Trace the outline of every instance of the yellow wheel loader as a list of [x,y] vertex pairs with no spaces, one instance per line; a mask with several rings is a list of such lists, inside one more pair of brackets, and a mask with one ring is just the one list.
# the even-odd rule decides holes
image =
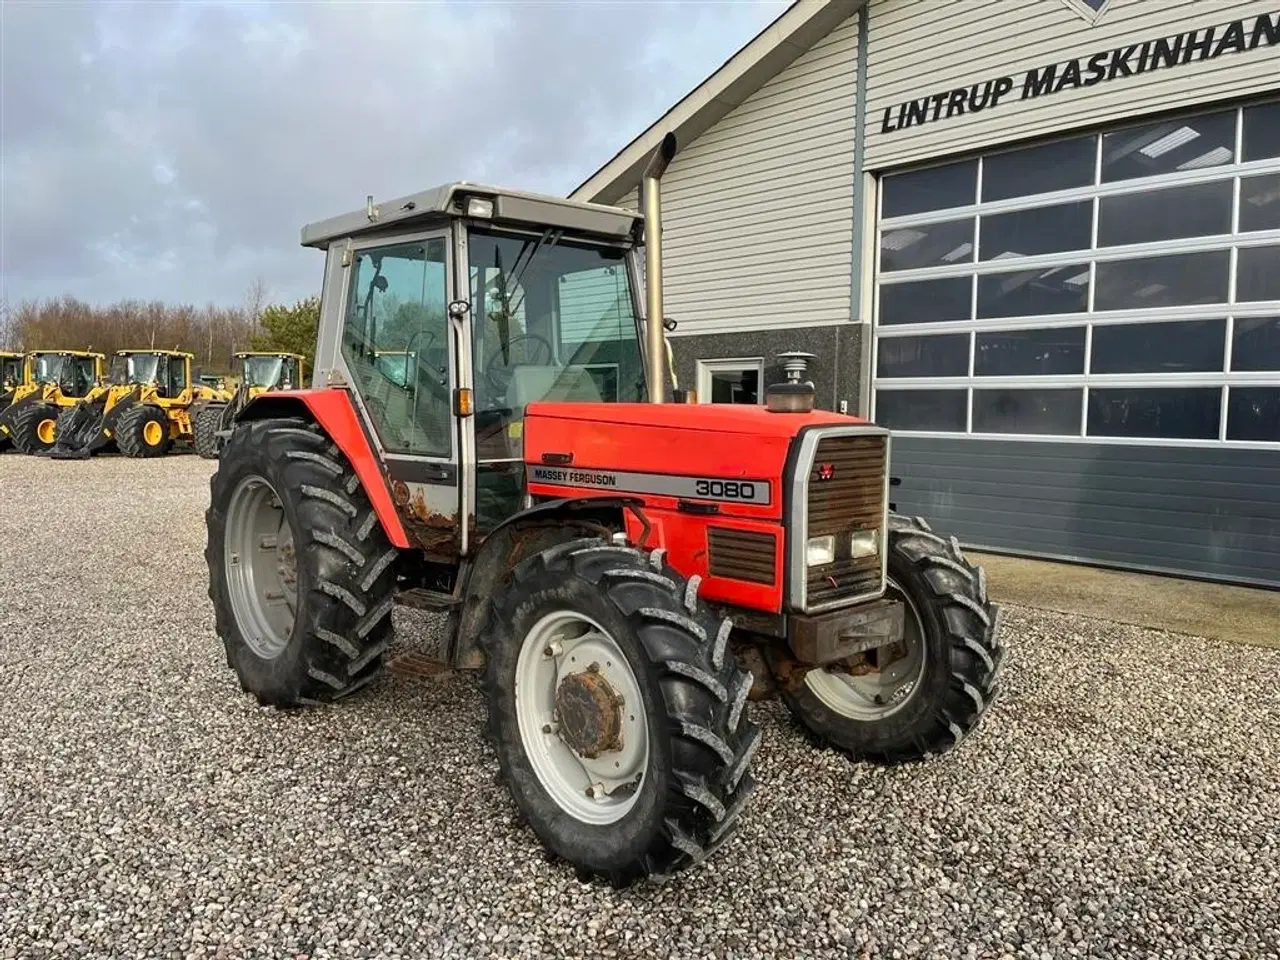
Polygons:
[[236,417],[249,401],[269,391],[298,389],[304,386],[305,358],[298,354],[278,352],[242,352],[235,354],[236,366],[234,376],[239,382],[229,400],[212,400],[198,404],[192,414],[195,448],[201,457],[214,460],[218,457],[222,442],[221,434],[230,430]]
[[49,456],[58,459],[83,459],[114,446],[123,455],[135,458],[155,457],[168,453],[175,441],[191,442],[193,438],[192,411],[196,404],[213,401],[225,401],[230,395],[205,385],[192,375],[193,354],[178,351],[158,350],[121,350],[113,356],[107,387],[87,397],[60,426],[56,445],[49,450]]
[[46,452],[54,446],[60,416],[99,387],[105,373],[105,354],[87,351],[56,350],[52,351],[32,351],[26,354],[21,379],[12,392],[10,401],[0,414],[0,449],[10,443],[21,452],[31,454]]

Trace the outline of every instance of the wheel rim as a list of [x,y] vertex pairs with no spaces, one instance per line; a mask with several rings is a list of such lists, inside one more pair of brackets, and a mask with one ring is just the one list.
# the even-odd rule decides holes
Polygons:
[[276,490],[260,476],[244,478],[234,490],[229,502],[225,540],[225,571],[232,608],[245,641],[257,656],[269,660],[278,657],[289,643],[295,621],[297,602],[297,567],[293,535]]
[[924,672],[925,650],[923,620],[915,603],[896,581],[888,577],[886,595],[904,603],[904,635],[897,656],[882,669],[860,675],[825,667],[811,670],[805,674],[805,686],[827,707],[841,716],[860,721],[878,721],[898,712],[913,698]]
[[158,446],[161,442],[163,438],[163,433],[161,425],[157,421],[151,420],[144,425],[143,432],[143,439],[148,446]]
[[598,622],[575,611],[557,611],[541,618],[526,635],[517,660],[515,697],[518,726],[524,749],[541,784],[559,807],[583,823],[602,825],[617,822],[635,806],[649,758],[648,724],[638,681],[619,645]]
[[54,442],[56,430],[56,421],[49,419],[44,419],[38,424],[36,432],[37,436],[41,443],[46,444],[51,444]]

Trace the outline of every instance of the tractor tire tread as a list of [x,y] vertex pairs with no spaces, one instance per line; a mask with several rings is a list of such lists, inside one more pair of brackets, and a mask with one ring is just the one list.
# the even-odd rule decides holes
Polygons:
[[[576,863],[580,874],[607,879],[616,888],[645,880],[658,881],[696,865],[731,834],[754,782],[747,768],[760,740],[760,730],[736,699],[739,690],[750,688],[750,675],[715,646],[722,622],[661,554],[588,536],[551,546],[526,558],[512,570],[509,581],[497,591],[478,641],[486,660],[480,683],[488,701],[486,736],[499,755],[500,775],[512,790],[521,820],[532,827],[552,855]],[[651,820],[624,828],[634,839],[627,848],[603,849],[606,842],[585,834],[582,823],[565,826],[566,817],[540,787],[522,751],[511,684],[522,639],[517,624],[543,602],[551,604],[575,587],[597,591],[606,607],[635,636],[643,662],[635,669],[654,678],[660,722],[663,710],[670,746],[665,793],[655,802]]]
[[40,401],[38,402],[24,403],[11,413],[9,423],[13,445],[20,453],[34,455],[51,449],[53,444],[46,445],[39,439],[37,428],[42,421],[48,419],[57,420],[60,415],[57,405]]
[[934,687],[935,702],[922,712],[913,732],[889,746],[872,747],[858,741],[848,732],[843,718],[827,708],[816,708],[816,699],[803,688],[794,693],[783,692],[783,699],[816,745],[837,749],[853,759],[888,765],[907,763],[945,754],[959,745],[978,727],[999,693],[995,681],[1004,664],[1007,650],[999,643],[996,623],[985,595],[986,583],[984,572],[965,558],[955,537],[941,538],[918,519],[891,513],[889,519],[891,562],[897,561],[917,590],[916,603],[929,608],[920,612],[923,619],[939,625],[949,665]]
[[[363,488],[347,486],[355,468],[330,443],[319,426],[302,418],[277,418],[238,423],[220,455],[218,466],[210,480],[211,504],[205,514],[209,534],[205,553],[210,572],[209,596],[214,606],[218,633],[225,644],[228,663],[262,705],[285,709],[341,701],[371,683],[381,674],[393,629],[390,613],[396,588],[395,549],[378,523]],[[245,472],[267,477],[281,497],[287,498],[301,521],[292,524],[300,588],[310,584],[290,641],[294,659],[284,677],[274,663],[259,660],[240,637],[219,566],[224,562],[221,541],[227,522],[224,505]],[[376,572],[355,558],[378,556]],[[289,456],[302,451],[310,456]]]
[[[131,458],[150,458],[162,456],[167,453],[171,445],[168,416],[159,408],[149,403],[139,403],[131,406],[121,414],[116,423],[113,433],[119,451],[125,456]],[[143,421],[158,414],[164,425],[165,439],[158,448],[149,448],[142,440]]]
[[216,434],[221,428],[222,420],[226,404],[218,402],[207,402],[196,410],[191,417],[193,447],[202,459],[218,459],[221,443]]

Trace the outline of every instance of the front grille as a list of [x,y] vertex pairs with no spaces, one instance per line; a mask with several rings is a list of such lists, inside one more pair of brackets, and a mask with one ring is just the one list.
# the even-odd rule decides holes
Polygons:
[[709,527],[708,532],[709,573],[713,576],[764,584],[776,583],[775,554],[776,539],[773,534],[720,527]]
[[[836,543],[835,562],[807,569],[806,607],[811,608],[874,593],[879,590],[885,542],[884,520],[887,437],[882,435],[827,436],[819,441],[808,477],[807,537],[811,538],[834,534]],[[856,560],[851,557],[850,536],[854,530],[878,530],[880,548],[877,555]]]

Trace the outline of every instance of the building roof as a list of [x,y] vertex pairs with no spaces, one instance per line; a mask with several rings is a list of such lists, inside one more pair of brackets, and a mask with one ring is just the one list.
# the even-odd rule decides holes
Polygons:
[[499,223],[522,224],[621,238],[630,237],[641,221],[635,212],[570,198],[526,192],[459,181],[390,200],[376,201],[369,207],[306,225],[301,229],[301,245],[311,247],[324,247],[333,240],[385,232],[390,227],[400,230],[464,215],[468,197],[492,199],[494,206],[492,220]]
[[614,204],[638,185],[645,162],[668,131],[674,133],[681,148],[690,143],[751,96],[848,17],[854,14],[868,0],[797,0],[733,56],[569,194],[570,199]]

